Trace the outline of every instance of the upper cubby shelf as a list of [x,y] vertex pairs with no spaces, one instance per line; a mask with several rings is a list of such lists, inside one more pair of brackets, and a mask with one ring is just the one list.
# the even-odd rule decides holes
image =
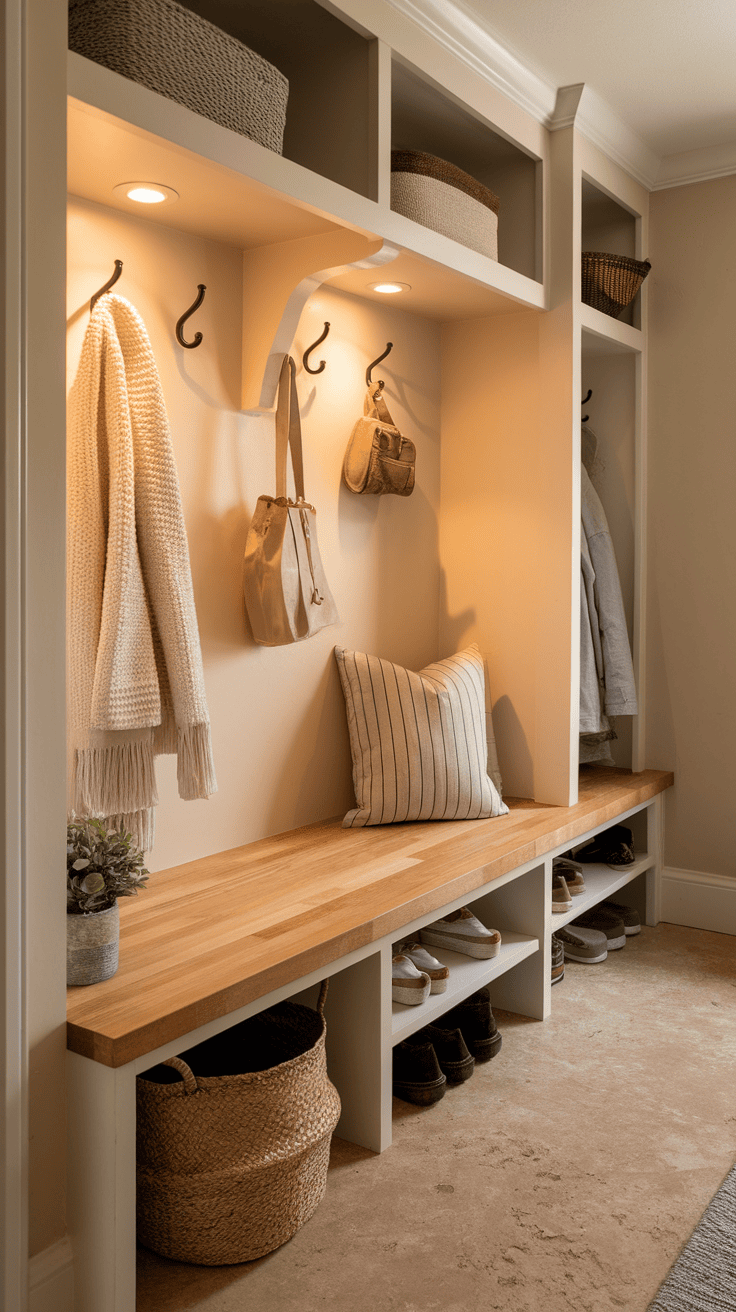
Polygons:
[[499,199],[498,253],[499,263],[533,280],[542,281],[541,254],[541,161],[499,134],[491,125],[417,70],[394,56],[392,63],[391,92],[391,149],[422,151],[451,162],[491,190]]
[[370,41],[314,0],[247,0],[180,0],[184,7],[233,36],[275,66],[289,80],[289,99],[283,151],[286,158],[367,198],[374,195],[370,156]]
[[[584,176],[582,182],[582,250],[602,252],[639,259],[645,258],[646,252],[641,253],[639,249],[640,220],[638,216]],[[624,310],[615,322],[624,326],[629,325],[638,329],[641,323],[640,300],[638,295],[632,304]]]
[[644,343],[641,330],[603,313],[589,305],[581,303],[580,310],[583,351],[590,354],[605,355],[642,352]]
[[[69,52],[68,181],[70,193],[141,217],[141,207],[112,193],[119,183],[141,178],[164,183],[180,194],[177,202],[160,208],[146,207],[147,220],[230,244],[247,251],[331,232],[349,231],[386,242],[401,252],[391,275],[412,287],[402,298],[402,308],[441,320],[489,315],[523,308],[544,309],[544,287],[532,279],[425,228],[337,182],[261,146],[89,60]],[[334,284],[361,295],[374,296],[366,270],[352,270],[344,283],[338,278]]]

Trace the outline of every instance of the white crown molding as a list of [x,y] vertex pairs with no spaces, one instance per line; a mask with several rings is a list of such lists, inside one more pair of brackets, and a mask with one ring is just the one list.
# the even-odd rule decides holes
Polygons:
[[555,114],[548,126],[554,131],[572,121],[577,129],[613,161],[645,187],[651,189],[658,175],[661,159],[647,145],[639,135],[630,128],[590,86],[582,84],[559,89]]
[[652,190],[659,190],[701,182],[726,176],[736,173],[736,142],[664,156]]
[[555,110],[556,89],[526,67],[521,60],[501,44],[490,28],[456,0],[387,0],[390,5],[477,73],[539,122],[545,123]]
[[554,131],[573,125],[612,160],[648,190],[656,190],[703,181],[736,173],[736,142],[719,147],[712,147],[661,157],[588,85],[578,84],[558,89],[527,67],[519,56],[504,46],[495,32],[460,0],[386,0],[390,5],[540,123]]

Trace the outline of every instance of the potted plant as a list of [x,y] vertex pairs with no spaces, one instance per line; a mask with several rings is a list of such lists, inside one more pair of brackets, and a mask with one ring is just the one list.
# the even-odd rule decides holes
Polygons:
[[100,819],[87,818],[69,823],[67,829],[67,984],[72,985],[87,985],[110,978],[118,968],[119,923],[117,897],[134,895],[146,882],[149,873],[143,866],[143,854],[133,843],[132,836],[123,830],[109,830]]

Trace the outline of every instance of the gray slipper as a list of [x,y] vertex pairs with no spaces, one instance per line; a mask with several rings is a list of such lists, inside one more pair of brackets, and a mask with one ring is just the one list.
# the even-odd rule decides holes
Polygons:
[[573,929],[567,926],[555,931],[555,937],[563,943],[565,959],[587,964],[597,964],[606,960],[607,954],[607,942],[605,934],[594,929],[578,926]]

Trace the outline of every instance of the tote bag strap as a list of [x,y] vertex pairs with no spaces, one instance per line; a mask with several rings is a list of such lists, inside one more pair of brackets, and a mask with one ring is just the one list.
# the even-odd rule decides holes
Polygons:
[[392,427],[396,427],[384,399],[383,394],[380,389],[373,390],[369,389],[366,396],[364,406],[364,413],[368,416],[376,418],[382,423]]
[[294,360],[288,354],[283,361],[280,374],[276,418],[276,498],[287,498],[287,451],[290,447],[297,500],[304,499],[304,482],[301,428],[297,393],[296,389]]

